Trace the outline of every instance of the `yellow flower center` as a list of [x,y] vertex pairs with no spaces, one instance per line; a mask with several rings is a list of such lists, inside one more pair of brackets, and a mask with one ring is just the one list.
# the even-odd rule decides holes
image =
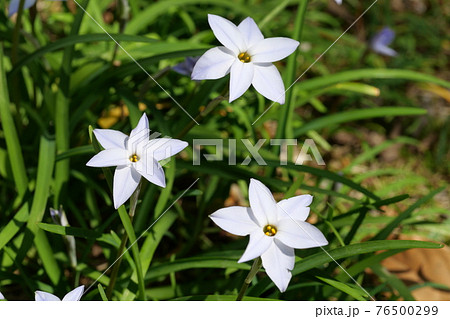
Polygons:
[[271,225],[266,225],[263,229],[264,234],[270,237],[274,236],[277,232],[277,228],[275,226]]
[[246,52],[243,52],[239,54],[238,57],[239,60],[244,63],[248,63],[252,60],[251,59],[250,55]]
[[135,154],[134,154],[130,156],[129,159],[130,161],[135,163],[135,162],[139,161],[139,157]]

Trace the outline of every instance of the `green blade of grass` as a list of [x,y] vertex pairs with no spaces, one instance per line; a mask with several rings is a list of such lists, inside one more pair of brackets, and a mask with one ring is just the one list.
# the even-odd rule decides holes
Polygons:
[[[285,98],[285,104],[281,111],[281,116],[278,123],[276,135],[275,139],[286,138],[293,138],[292,123],[293,111],[294,107],[293,94],[293,90],[287,90]],[[301,40],[307,5],[308,5],[308,0],[304,0],[299,2],[294,28],[293,39],[294,39],[300,42]],[[288,57],[286,69],[286,77],[284,82],[289,84],[295,82],[297,66],[296,66],[297,54],[298,50],[297,50]],[[280,150],[280,146],[276,146],[278,154]]]
[[38,224],[43,218],[48,200],[55,160],[55,141],[42,136],[40,140],[38,163],[36,182],[36,187],[30,212],[27,224],[27,230],[17,256],[18,263],[22,261],[34,242],[37,250],[41,258],[44,268],[52,283],[56,285],[59,280],[61,271],[57,264],[45,233],[39,229]]
[[404,220],[410,217],[413,211],[423,204],[430,200],[437,194],[444,190],[445,186],[437,189],[431,192],[417,201],[407,209],[399,215],[391,222],[371,239],[375,241],[380,240],[387,238],[392,231]]
[[382,107],[367,109],[359,109],[347,111],[321,117],[317,119],[310,121],[294,131],[294,136],[297,137],[306,134],[308,131],[321,129],[333,125],[359,120],[379,117],[398,116],[407,116],[422,115],[427,113],[426,109],[409,107],[386,106]]
[[150,267],[145,279],[155,279],[161,276],[167,276],[171,273],[189,269],[202,268],[235,268],[239,269],[248,270],[251,268],[249,265],[242,263],[237,263],[237,259],[231,259],[208,257],[193,257],[191,258],[181,259],[157,265],[157,266]]
[[366,301],[367,294],[363,294],[361,290],[351,287],[346,284],[339,281],[328,278],[320,277],[321,276],[316,276],[316,278],[337,289],[343,292],[357,300],[362,301]]
[[[163,14],[167,13],[168,10],[172,10],[180,6],[195,5],[206,5],[211,4],[211,0],[165,0],[167,1],[157,2],[149,5],[131,20],[128,24],[125,30],[125,33],[130,34],[136,34],[145,28],[151,23],[157,19]],[[236,2],[231,2],[227,0],[214,0],[214,6],[222,6],[231,9],[236,12],[246,16],[252,16],[252,11],[248,7]]]
[[[70,83],[72,71],[72,62],[75,44],[65,47],[60,72],[60,82],[59,89],[56,94],[56,100],[57,106],[55,109],[55,126],[56,148],[57,154],[65,152],[70,149],[70,112],[69,108],[70,104]],[[70,166],[70,162],[68,158],[57,162],[55,169],[54,202],[54,207],[58,207],[61,203],[61,198],[64,194],[69,180]],[[78,34],[84,14],[84,10],[78,10],[73,24],[70,33],[71,36]],[[85,8],[90,0],[85,0],[81,2],[81,6]]]
[[[334,262],[333,260],[338,260],[344,258],[382,250],[419,248],[430,248],[435,249],[444,247],[443,245],[438,243],[408,240],[377,240],[349,245],[331,250],[328,251],[328,254],[323,251],[307,257],[296,263],[291,275],[295,276],[313,268],[322,266],[327,263]],[[269,278],[263,278],[259,283],[249,288],[248,294],[256,296],[260,295],[268,289],[274,286],[274,285]]]
[[[35,60],[40,58],[46,54],[57,50],[72,46],[76,44],[106,41],[114,41],[107,34],[101,33],[96,34],[70,35],[61,39],[58,39],[40,48],[32,53],[27,55],[21,60],[16,64],[9,74],[9,77],[13,75],[20,69],[31,62]],[[112,37],[118,41],[122,42],[145,43],[154,43],[159,41],[154,39],[143,36],[134,35],[118,34],[111,34]]]
[[8,86],[6,78],[6,72],[4,62],[3,48],[0,45],[0,115],[8,154],[14,179],[19,197],[23,197],[28,189],[28,182],[20,141],[18,137],[14,121],[10,109],[10,103],[8,91]]
[[309,91],[326,86],[337,84],[343,82],[367,79],[401,79],[422,82],[428,82],[440,85],[446,88],[450,88],[450,82],[438,78],[431,75],[423,74],[415,71],[396,69],[360,69],[358,70],[346,71],[315,78],[303,81],[298,86],[303,90]]

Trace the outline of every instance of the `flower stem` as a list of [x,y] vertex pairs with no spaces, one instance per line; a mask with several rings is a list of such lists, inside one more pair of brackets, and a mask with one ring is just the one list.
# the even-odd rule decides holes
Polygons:
[[236,301],[240,301],[242,300],[247,289],[252,281],[254,277],[261,267],[262,265],[262,261],[260,257],[258,257],[254,262],[251,268],[249,273],[244,281],[244,282],[239,293],[237,298]]
[[[122,236],[120,245],[117,254],[116,261],[111,272],[110,280],[109,284],[107,288],[106,295],[108,299],[111,299],[112,293],[114,289],[123,255],[128,238],[127,231]],[[138,186],[132,195],[130,199],[130,206],[129,213],[130,221],[132,222],[135,212],[142,183],[140,182]]]
[[[289,89],[286,94],[285,104],[281,110],[281,115],[277,129],[276,138],[293,138],[292,124],[292,120],[294,112],[293,94],[293,89]],[[298,5],[297,14],[294,26],[294,31],[293,38],[296,40],[301,41],[303,28],[305,20],[306,10],[308,4],[308,0],[301,0]],[[285,83],[291,85],[296,79],[296,62],[298,50],[291,54],[287,60]],[[282,149],[278,146],[275,146],[278,152]],[[288,158],[292,158],[289,155]]]

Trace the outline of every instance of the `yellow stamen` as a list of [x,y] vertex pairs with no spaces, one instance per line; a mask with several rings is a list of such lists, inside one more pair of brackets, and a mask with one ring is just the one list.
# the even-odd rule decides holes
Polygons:
[[271,225],[266,225],[263,229],[264,234],[270,237],[274,236],[277,232],[277,228],[275,226]]
[[250,55],[246,52],[243,52],[239,54],[238,57],[239,60],[244,63],[248,63],[252,60],[251,59]]
[[129,159],[131,162],[135,162],[139,161],[139,157],[135,154],[133,154],[133,155],[129,157]]

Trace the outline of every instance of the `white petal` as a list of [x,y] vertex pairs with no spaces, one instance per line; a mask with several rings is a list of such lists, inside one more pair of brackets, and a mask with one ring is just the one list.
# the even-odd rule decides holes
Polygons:
[[[17,12],[18,12],[20,1],[21,0],[11,0],[9,7],[9,17],[10,17]],[[25,0],[24,7],[24,11],[32,6],[33,6],[36,1],[37,0]]]
[[268,99],[281,104],[285,104],[285,89],[283,81],[280,74],[277,69],[273,64],[269,63],[254,63],[254,75],[252,83],[256,90],[261,94]]
[[[312,203],[313,196],[309,195],[299,195],[301,196],[296,196],[288,199],[284,199],[276,204],[281,208],[279,211],[279,217],[284,218],[283,216],[297,220],[305,221],[309,215],[310,209],[308,206]],[[289,214],[289,216],[286,215]]]
[[135,167],[136,171],[140,174],[150,182],[158,186],[165,188],[166,184],[164,171],[161,165],[154,158],[145,156],[141,160],[136,163]]
[[217,225],[224,230],[232,234],[241,236],[245,236],[256,230],[260,228],[255,221],[252,213],[251,208],[247,207],[234,206],[230,207],[224,208],[218,210],[209,216],[214,222]]
[[299,42],[295,40],[287,38],[279,37],[274,38],[268,38],[258,42],[254,45],[247,51],[251,57],[251,61],[255,63],[259,62],[263,63],[268,62],[274,62],[283,59],[288,56],[296,50],[299,44]]
[[86,164],[87,166],[94,167],[105,167],[122,165],[126,165],[130,163],[128,156],[128,152],[124,149],[115,148],[111,149],[106,149],[100,152],[90,159]]
[[237,61],[237,56],[231,50],[221,46],[210,49],[203,54],[194,66],[191,76],[192,80],[218,79],[223,77],[229,73],[231,66],[236,59]]
[[267,187],[257,180],[251,178],[249,188],[249,200],[252,211],[258,222],[260,227],[264,227],[268,224],[276,224],[277,220],[277,208],[276,203],[270,191]]
[[146,145],[149,139],[149,124],[148,119],[145,113],[141,116],[137,126],[131,131],[129,139],[127,141],[127,147],[128,151],[132,154],[135,154],[137,151],[137,149],[141,148]]
[[35,301],[61,301],[60,298],[59,298],[52,294],[45,292],[40,291],[36,291],[35,294]]
[[246,262],[262,255],[269,247],[273,242],[273,238],[265,235],[260,227],[251,232],[249,242],[245,251],[241,258],[239,259],[238,263]]
[[283,219],[278,222],[277,227],[277,231],[276,238],[286,245],[290,247],[300,249],[304,249],[314,247],[324,246],[328,244],[328,242],[325,237],[319,229],[312,225],[306,222],[297,220],[287,219]]
[[279,289],[282,293],[286,290],[291,279],[292,275],[290,271],[293,267],[295,262],[294,249],[290,248],[276,240],[274,240],[273,244],[269,248],[261,257],[263,266],[267,274]]
[[1,292],[0,293],[0,300],[5,300],[5,298]]
[[116,130],[104,129],[95,129],[93,131],[97,140],[104,149],[115,148],[121,148],[125,149],[126,145],[126,140],[128,136],[121,132]]
[[159,138],[150,140],[145,148],[146,156],[154,158],[158,161],[168,158],[178,153],[188,146],[187,142],[175,139],[167,138]]
[[240,53],[246,51],[247,47],[246,47],[244,38],[240,30],[230,21],[226,19],[216,15],[208,14],[208,21],[211,28],[215,36],[222,45],[234,52],[236,57]]
[[253,19],[249,17],[248,17],[242,21],[238,26],[238,28],[241,32],[244,37],[245,40],[248,48],[252,46],[258,42],[264,39],[264,37],[259,28]]
[[230,76],[229,103],[240,97],[244,92],[248,90],[252,82],[254,73],[254,68],[253,63],[244,63],[239,61],[235,61],[231,67]]
[[113,193],[114,205],[115,209],[121,206],[133,193],[137,187],[139,183],[141,176],[134,168],[126,166],[118,166],[115,171],[114,175],[113,188]]
[[84,290],[84,285],[82,285],[78,287],[66,294],[62,300],[63,301],[79,301],[81,298],[83,294]]

